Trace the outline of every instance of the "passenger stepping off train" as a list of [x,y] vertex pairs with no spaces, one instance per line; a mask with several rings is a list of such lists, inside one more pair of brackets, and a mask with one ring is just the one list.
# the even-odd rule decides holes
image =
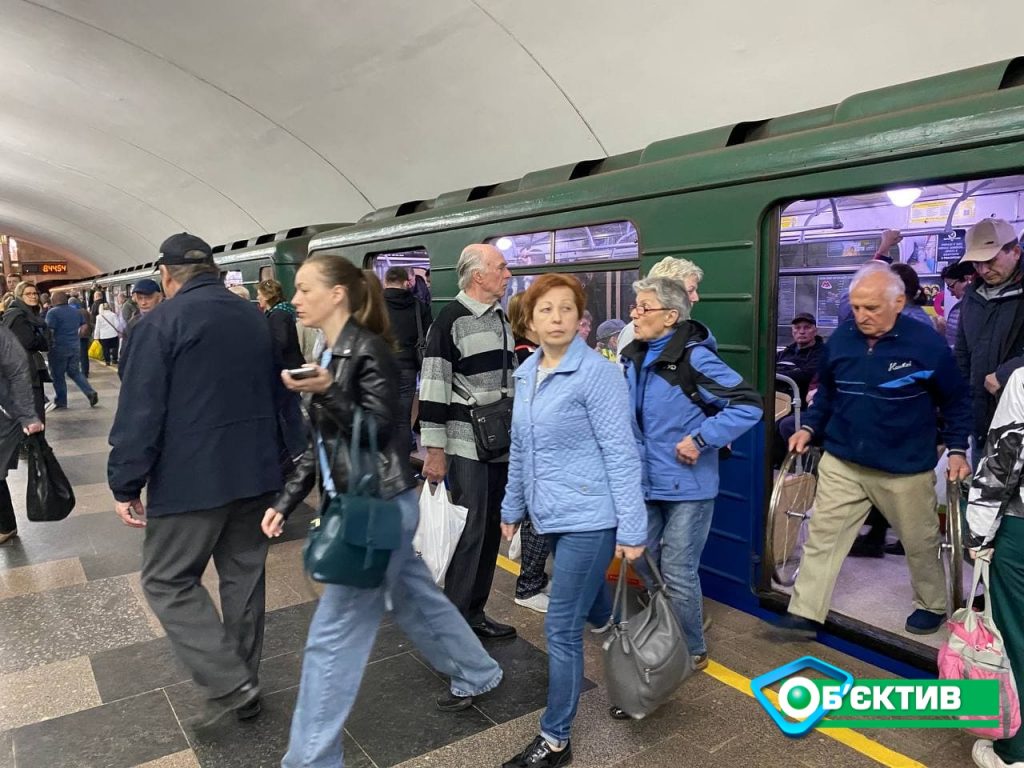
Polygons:
[[936,509],[935,477],[937,424],[936,409],[943,420],[942,441],[948,448],[948,477],[960,481],[971,473],[966,457],[971,417],[967,386],[944,339],[927,326],[900,314],[906,300],[902,280],[884,264],[875,262],[862,267],[855,275],[849,291],[854,318],[840,325],[826,344],[818,372],[819,387],[801,428],[789,441],[789,449],[803,454],[813,438],[823,439],[825,452],[819,465],[818,488],[801,566],[787,615],[779,624],[787,630],[815,631],[827,616],[838,572],[873,504],[885,512],[904,545],[914,593],[914,608],[904,628],[912,634],[932,634],[944,622],[947,600]]

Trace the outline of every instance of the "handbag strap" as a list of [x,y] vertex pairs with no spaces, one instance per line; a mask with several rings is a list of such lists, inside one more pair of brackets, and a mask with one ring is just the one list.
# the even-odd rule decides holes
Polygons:
[[628,622],[628,601],[626,593],[626,583],[628,575],[628,563],[625,557],[621,558],[619,576],[615,594],[613,602],[612,615],[613,620],[620,624],[624,624]]

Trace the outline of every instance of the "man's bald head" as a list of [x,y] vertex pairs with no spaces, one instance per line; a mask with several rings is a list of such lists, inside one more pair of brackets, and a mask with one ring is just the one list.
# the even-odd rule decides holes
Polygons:
[[902,279],[884,263],[872,262],[859,269],[851,283],[850,296],[850,303],[858,329],[866,336],[874,338],[880,337],[892,329],[905,305],[905,289]]

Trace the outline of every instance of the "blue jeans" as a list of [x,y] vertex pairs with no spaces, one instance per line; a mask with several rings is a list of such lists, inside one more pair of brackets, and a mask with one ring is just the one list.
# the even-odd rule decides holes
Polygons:
[[545,626],[549,659],[549,676],[547,706],[540,720],[541,735],[552,744],[562,747],[568,742],[580,695],[584,670],[583,637],[585,622],[602,627],[610,619],[612,606],[605,575],[614,554],[616,528],[595,531],[548,534],[554,558],[552,586]]
[[[714,506],[714,499],[695,501],[647,501],[648,521],[647,547],[660,569],[667,586],[667,591],[686,639],[690,654],[696,656],[707,653],[703,629],[703,600],[698,569],[700,561],[710,530]],[[652,590],[655,586],[645,562],[641,560],[634,565]]]
[[462,616],[434,583],[426,565],[413,551],[411,542],[419,520],[418,495],[412,490],[397,497],[403,513],[403,546],[392,554],[384,587],[365,589],[327,584],[312,621],[305,649],[299,695],[291,726],[289,747],[281,768],[338,768],[343,765],[342,742],[343,726],[355,700],[387,601],[400,627],[436,670],[450,678],[452,694],[463,696],[481,694],[495,688],[502,680],[502,669],[486,652]]
[[55,394],[55,404],[62,407],[66,407],[68,398],[67,385],[65,376],[70,377],[86,397],[92,395],[95,391],[80,370],[80,349],[76,347],[55,346],[49,353],[49,361]]

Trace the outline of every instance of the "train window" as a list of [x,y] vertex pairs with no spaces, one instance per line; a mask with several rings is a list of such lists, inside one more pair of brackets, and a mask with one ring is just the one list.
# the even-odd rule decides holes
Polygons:
[[505,256],[511,268],[555,264],[566,264],[614,261],[633,261],[639,258],[638,235],[635,227],[630,221],[617,221],[572,228],[494,237],[486,241],[490,244],[495,245]]
[[373,270],[384,284],[387,270],[394,267],[404,267],[413,282],[412,286],[418,298],[426,301],[430,301],[430,259],[427,250],[423,248],[416,248],[407,250],[377,253],[367,257],[367,262],[364,267]]

